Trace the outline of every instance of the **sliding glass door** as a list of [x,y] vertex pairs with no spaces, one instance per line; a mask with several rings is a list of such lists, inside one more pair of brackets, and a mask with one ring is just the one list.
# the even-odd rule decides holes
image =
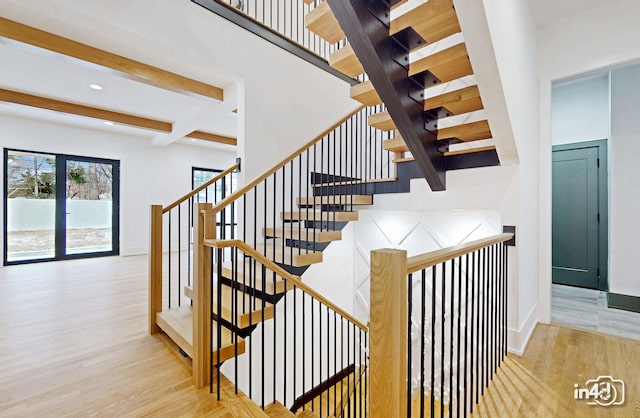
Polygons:
[[5,202],[4,264],[9,264],[96,256],[115,255],[119,254],[119,162],[112,160],[40,153],[5,149]]

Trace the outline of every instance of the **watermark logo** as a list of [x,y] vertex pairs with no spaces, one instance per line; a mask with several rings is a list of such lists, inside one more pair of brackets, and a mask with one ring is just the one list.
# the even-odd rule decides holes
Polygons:
[[609,376],[600,376],[596,379],[588,380],[582,388],[578,383],[574,384],[574,399],[584,401],[589,405],[608,406],[622,405],[625,400],[625,385],[623,381]]

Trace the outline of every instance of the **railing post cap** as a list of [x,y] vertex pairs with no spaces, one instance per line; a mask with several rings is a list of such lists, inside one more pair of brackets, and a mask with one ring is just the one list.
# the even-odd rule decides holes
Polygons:
[[393,255],[402,254],[407,254],[407,251],[403,249],[385,248],[381,249],[372,250],[371,252],[372,254],[376,253],[377,254],[389,254]]

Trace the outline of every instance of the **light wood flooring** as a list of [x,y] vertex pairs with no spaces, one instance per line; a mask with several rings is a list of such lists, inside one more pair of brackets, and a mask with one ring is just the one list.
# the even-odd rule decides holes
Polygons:
[[[192,387],[189,363],[173,351],[161,337],[147,335],[147,257],[138,256],[93,259],[47,263],[0,268],[0,417],[196,417],[266,417],[243,396],[226,395],[225,400],[217,402],[207,389],[197,390]],[[547,326],[539,325],[523,358],[511,355],[473,416],[492,417],[640,417],[640,342],[556,325]],[[574,383],[581,383],[606,373],[626,381],[626,405],[613,408],[589,406],[573,399]]]
[[141,416],[164,417],[189,417],[194,416],[233,417],[266,416],[242,396],[232,396],[227,393],[223,402],[217,402],[208,389],[196,390],[191,383],[190,365],[170,348],[162,337],[147,335],[147,256],[78,260],[7,267],[0,269],[0,417],[136,417]]

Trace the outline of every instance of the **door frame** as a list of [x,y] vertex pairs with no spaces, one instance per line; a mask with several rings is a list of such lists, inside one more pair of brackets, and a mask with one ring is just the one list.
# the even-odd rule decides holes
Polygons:
[[598,235],[599,268],[598,283],[598,290],[608,292],[608,272],[609,268],[608,264],[609,256],[608,235],[609,225],[608,208],[609,204],[608,185],[608,139],[596,140],[556,145],[552,145],[552,154],[556,151],[564,151],[591,148],[597,148],[598,154],[598,210],[599,214]]
[[[120,250],[120,161],[110,159],[46,152],[4,147],[3,152],[3,212],[3,265],[5,266],[55,261],[110,256],[119,256]],[[8,219],[8,211],[7,198],[8,194],[7,161],[8,153],[12,151],[39,154],[45,154],[54,156],[56,161],[55,222],[54,230],[55,240],[54,257],[25,260],[8,261],[8,237],[7,233]],[[59,185],[66,185],[66,164],[68,160],[80,161],[104,164],[109,164],[113,166],[112,192],[112,251],[107,251],[73,254],[65,254],[66,246],[66,187],[59,187]]]

